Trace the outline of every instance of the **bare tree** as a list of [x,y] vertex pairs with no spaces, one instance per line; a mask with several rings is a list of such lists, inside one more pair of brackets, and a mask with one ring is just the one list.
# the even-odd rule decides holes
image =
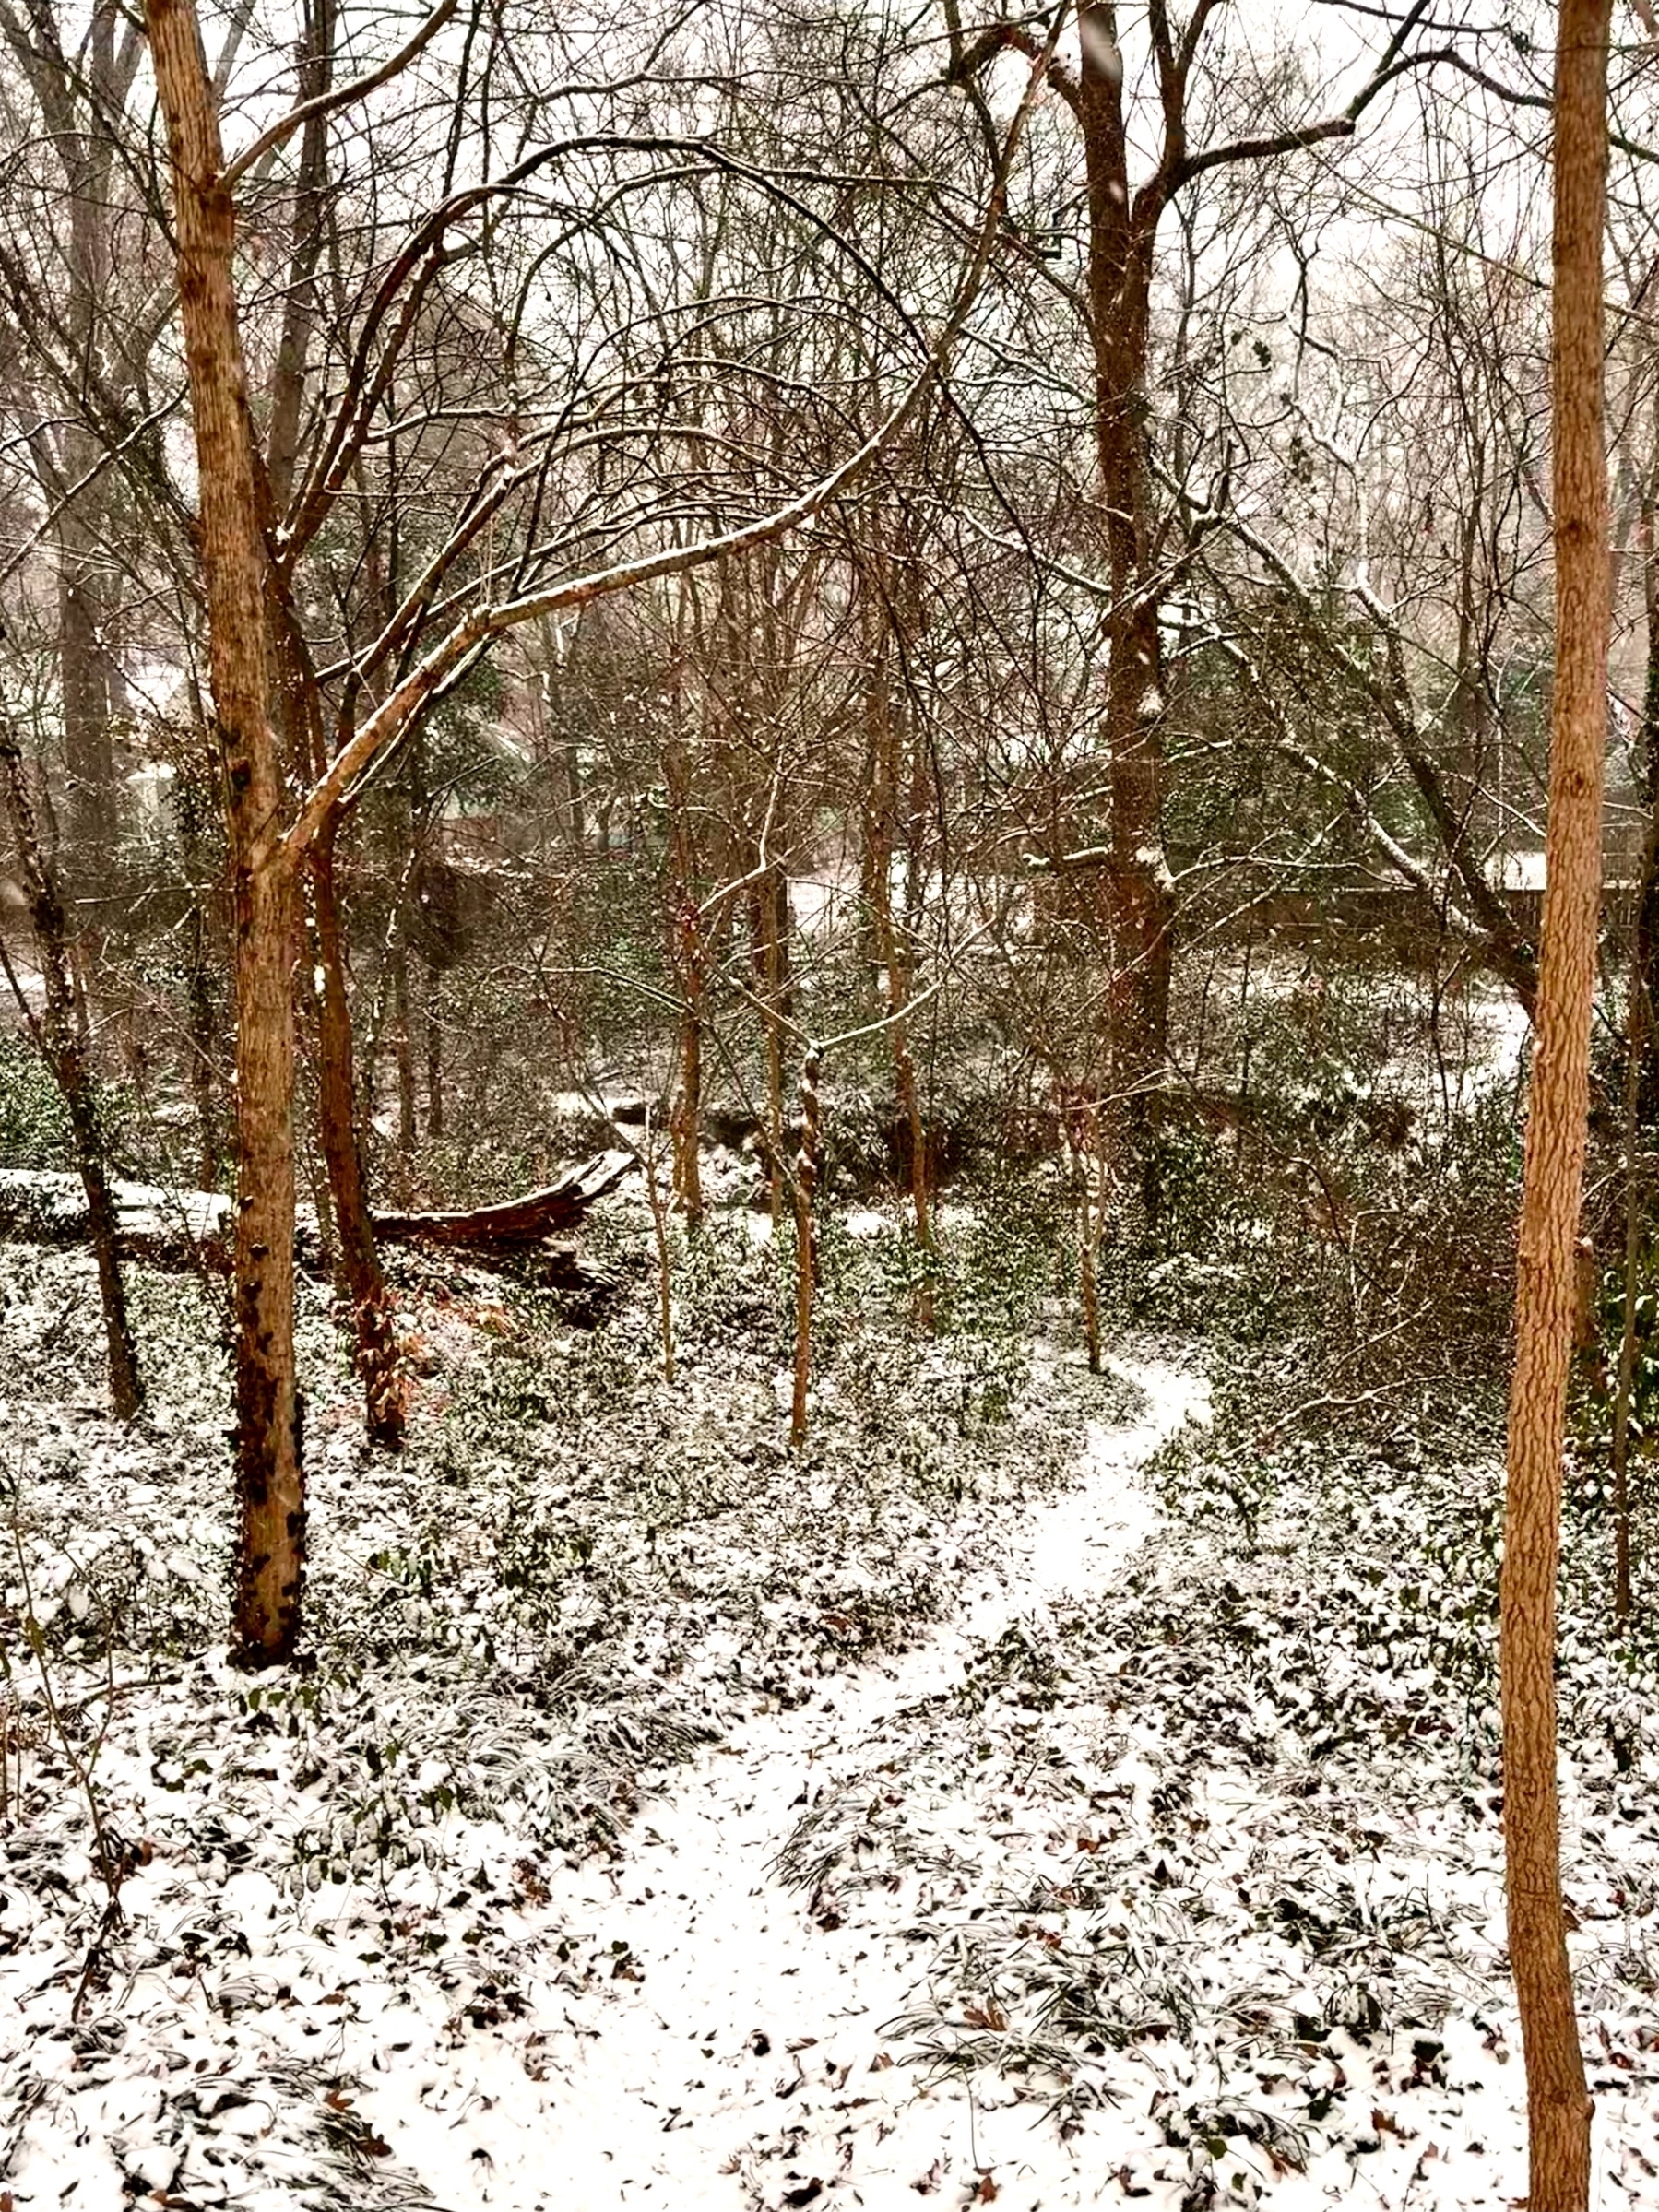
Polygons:
[[1563,0],[1558,36],[1554,174],[1553,504],[1557,621],[1546,855],[1547,881],[1536,1015],[1537,1043],[1527,1122],[1510,1422],[1501,1608],[1504,1805],[1510,1947],[1521,2012],[1528,2090],[1531,2204],[1547,2212],[1583,2212],[1589,2202],[1591,2110],[1574,2008],[1560,1876],[1555,1677],[1557,1589],[1566,1397],[1576,1301],[1576,1250],[1588,1117],[1590,1020],[1596,972],[1610,597],[1608,501],[1604,422],[1603,256],[1606,203],[1608,0]]

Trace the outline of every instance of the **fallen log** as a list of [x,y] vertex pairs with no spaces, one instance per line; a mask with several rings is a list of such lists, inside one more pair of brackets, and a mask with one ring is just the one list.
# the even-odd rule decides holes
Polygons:
[[519,1198],[480,1208],[455,1212],[375,1212],[371,1216],[376,1237],[384,1243],[423,1243],[484,1250],[531,1246],[573,1226],[597,1200],[614,1189],[634,1165],[631,1153],[612,1150],[570,1170],[553,1185]]
[[[440,1246],[465,1250],[477,1257],[527,1253],[578,1224],[588,1208],[619,1183],[634,1163],[627,1153],[610,1152],[573,1168],[548,1189],[492,1206],[451,1212],[386,1212],[371,1215],[375,1234],[384,1243]],[[164,1269],[205,1268],[220,1274],[230,1270],[233,1202],[225,1195],[117,1181],[111,1184],[121,1256]],[[57,1246],[83,1243],[89,1234],[85,1193],[77,1175],[53,1171],[0,1169],[0,1238]],[[296,1226],[296,1259],[302,1268],[315,1274],[322,1267],[317,1224],[309,1209],[302,1209]],[[581,1273],[572,1254],[556,1255],[562,1280]]]

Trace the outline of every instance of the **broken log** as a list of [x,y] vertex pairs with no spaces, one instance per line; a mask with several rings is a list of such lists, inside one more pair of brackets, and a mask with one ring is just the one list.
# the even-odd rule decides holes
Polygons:
[[[455,1212],[373,1214],[374,1234],[385,1243],[443,1246],[487,1260],[491,1253],[525,1254],[578,1224],[588,1208],[619,1183],[634,1163],[627,1153],[610,1152],[573,1168],[548,1189],[492,1206]],[[118,1249],[124,1257],[163,1269],[206,1268],[220,1274],[229,1270],[233,1202],[225,1195],[115,1181],[110,1190],[116,1212]],[[85,1193],[78,1176],[56,1171],[0,1169],[0,1238],[54,1246],[83,1244],[90,1236]],[[296,1233],[296,1259],[309,1273],[322,1272],[315,1218],[302,1208]],[[561,1281],[581,1272],[571,1253],[556,1254]]]
[[610,1151],[570,1170],[553,1185],[522,1197],[488,1206],[459,1212],[374,1212],[372,1217],[375,1236],[384,1243],[417,1243],[467,1248],[477,1250],[504,1249],[537,1244],[574,1225],[596,1201],[615,1188],[634,1164],[627,1152]]

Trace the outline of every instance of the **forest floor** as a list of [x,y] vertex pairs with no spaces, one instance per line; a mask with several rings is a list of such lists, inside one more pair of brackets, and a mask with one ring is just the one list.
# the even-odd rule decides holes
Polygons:
[[[600,1331],[571,1331],[539,1295],[489,1277],[407,1275],[401,1312],[422,1378],[408,1460],[368,1454],[325,1304],[306,1293],[314,1652],[304,1669],[252,1680],[225,1664],[226,1401],[212,1286],[136,1273],[152,1408],[130,1432],[101,1418],[89,1265],[77,1252],[0,1252],[7,1681],[0,1851],[0,2206],[503,2207],[526,2212],[999,2203],[1015,2212],[1102,2204],[1499,2207],[1523,2197],[1521,2080],[1503,1958],[1491,1662],[1497,1461],[1490,1433],[1411,1435],[1396,1449],[1286,1440],[1252,1415],[1248,1376],[1217,1353],[1123,1333],[1101,1378],[1037,1334],[1011,1333],[1012,1286],[920,1343],[891,1325],[897,1237],[835,1251],[811,1444],[788,1453],[775,1260],[735,1222],[684,1263],[679,1378],[653,1372],[649,1283],[635,1280]],[[1597,2203],[1659,2205],[1659,1700],[1651,1653],[1601,1635],[1569,1565],[1562,1718],[1575,1958],[1597,2098]],[[614,1249],[640,1243],[624,1205]]]

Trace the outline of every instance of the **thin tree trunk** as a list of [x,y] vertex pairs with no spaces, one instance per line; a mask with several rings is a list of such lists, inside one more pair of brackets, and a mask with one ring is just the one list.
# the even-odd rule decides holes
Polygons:
[[912,974],[907,930],[902,941],[893,913],[892,870],[897,840],[898,795],[903,773],[903,747],[889,685],[886,655],[879,633],[870,649],[871,681],[868,697],[871,731],[870,757],[873,772],[871,799],[866,811],[866,871],[875,956],[884,978],[888,1033],[898,1106],[907,1144],[914,1237],[923,1269],[917,1302],[917,1319],[923,1331],[931,1332],[935,1317],[931,1274],[936,1252],[931,1223],[927,1136],[905,1009],[911,993]]
[[[1615,1560],[1613,1598],[1616,1619],[1627,1621],[1633,1603],[1630,1510],[1629,1437],[1637,1350],[1640,1264],[1644,1227],[1642,1141],[1639,1115],[1641,1073],[1650,1017],[1640,946],[1633,950],[1629,977],[1623,1122],[1625,1221],[1620,1339],[1616,1378],[1611,1449]],[[1653,833],[1651,827],[1642,863],[1644,878],[1653,870]]]
[[416,1104],[409,965],[405,929],[399,925],[391,947],[394,1026],[394,1047],[398,1104],[398,1148],[403,1177],[407,1179],[417,1141]]
[[770,1216],[775,1231],[782,1221],[786,1182],[784,1156],[784,1083],[785,1052],[781,999],[786,976],[784,946],[781,942],[776,875],[776,865],[764,869],[750,893],[752,956],[757,991],[762,1000],[766,1072],[765,1119],[765,1150]]
[[213,1057],[216,1038],[212,975],[207,954],[206,917],[199,895],[191,917],[188,1013],[191,1091],[196,1127],[199,1187],[205,1190],[218,1189],[220,1166],[220,1142],[215,1097]]
[[790,1443],[798,1449],[806,1438],[812,1350],[812,1321],[818,1271],[815,1201],[819,1176],[820,1121],[818,1086],[821,1062],[815,1047],[810,1047],[802,1065],[800,1091],[802,1122],[800,1145],[795,1161],[796,1270],[796,1316]]
[[57,886],[41,844],[18,746],[8,732],[0,734],[0,766],[4,772],[6,803],[37,944],[44,993],[44,1011],[36,1027],[37,1042],[61,1094],[69,1118],[75,1160],[87,1200],[89,1233],[95,1258],[105,1333],[112,1402],[118,1418],[131,1420],[142,1407],[143,1394],[117,1250],[117,1219],[110,1188],[92,1075],[83,1046],[67,925]]
[[695,1227],[703,1217],[700,1152],[704,1010],[706,951],[695,893],[697,858],[690,811],[692,800],[690,768],[678,737],[670,739],[663,757],[670,810],[670,949],[681,1002],[677,1046],[679,1081],[670,1120],[673,1149],[673,1190],[689,1225]]
[[353,1319],[356,1362],[365,1394],[366,1429],[371,1442],[389,1450],[401,1449],[405,1434],[405,1396],[389,1296],[368,1206],[358,1128],[351,1033],[335,869],[338,818],[329,818],[313,844],[310,865],[316,954],[319,1090],[318,1125],[333,1209],[341,1284]]
[[245,1664],[288,1662],[298,1647],[305,1543],[305,1511],[293,1334],[295,1169],[291,1109],[295,1068],[292,987],[297,909],[293,872],[280,841],[282,789],[269,716],[265,572],[253,436],[233,279],[234,213],[197,21],[188,0],[145,0],[151,56],[172,154],[178,289],[200,484],[200,539],[208,622],[211,687],[224,763],[232,874],[236,1028],[237,1206],[235,1244],[237,1535],[234,1603],[234,1648]]
[[1554,1666],[1566,1393],[1574,1321],[1577,1241],[1587,1134],[1590,1022],[1596,971],[1610,587],[1608,506],[1603,416],[1603,260],[1606,156],[1606,98],[1610,0],[1562,0],[1556,75],[1553,378],[1556,643],[1546,846],[1546,884],[1520,1232],[1515,1364],[1511,1393],[1501,1611],[1504,1808],[1510,1949],[1520,2009],[1527,2080],[1531,2205],[1535,2212],[1584,2212],[1588,2205],[1591,2109],[1575,2014],[1561,1886]]
[[[1649,1008],[1659,1007],[1659,482],[1649,480],[1639,522],[1646,654],[1641,742],[1638,777],[1640,795],[1649,819],[1643,865],[1636,894],[1634,922],[1637,968]],[[1659,1124],[1659,1022],[1651,1022],[1646,1028],[1638,1084],[1638,1113],[1644,1129]],[[1659,478],[1659,456],[1655,456],[1654,472]]]
[[648,1103],[640,1153],[658,1258],[658,1275],[659,1337],[664,1379],[671,1384],[675,1379],[671,1255],[669,1233],[668,1204],[660,1185],[656,1131],[652,1128]]
[[428,1135],[432,1141],[441,1141],[444,1134],[443,1077],[442,970],[431,961],[426,964],[423,1005],[425,1037],[425,1082]]
[[190,1084],[196,1121],[199,1188],[209,1191],[219,1188],[222,1153],[215,1090],[215,1077],[219,1038],[215,1000],[215,963],[210,938],[208,864],[204,850],[207,811],[214,803],[205,777],[185,770],[176,779],[174,804],[186,879],[193,893],[188,938],[187,1020],[190,1058]]

